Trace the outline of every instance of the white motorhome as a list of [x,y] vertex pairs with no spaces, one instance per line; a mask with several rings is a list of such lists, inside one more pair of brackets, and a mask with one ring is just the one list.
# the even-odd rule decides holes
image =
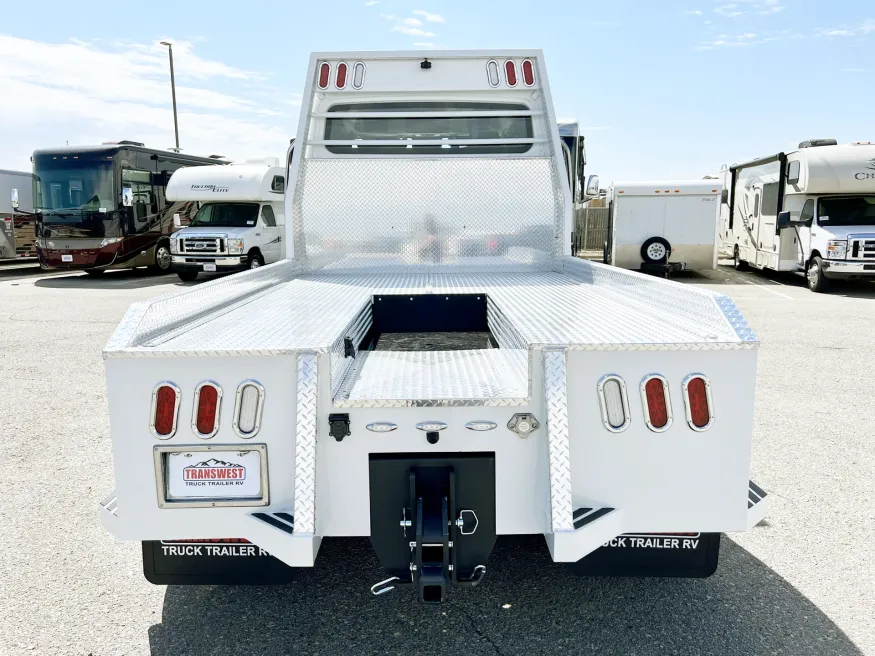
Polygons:
[[763,518],[768,497],[749,478],[758,339],[727,296],[571,257],[572,201],[541,50],[315,53],[309,62],[286,201],[288,260],[133,305],[104,349],[116,489],[100,504],[103,525],[120,539],[142,541],[146,578],[157,583],[287,582],[292,567],[314,567],[323,537],[368,536],[389,577],[373,586],[374,595],[407,585],[424,601],[443,601],[450,586],[484,582],[488,559],[498,535],[543,534],[552,558],[583,574],[706,576],[715,570],[721,531],[746,531]]
[[35,219],[33,197],[33,173],[27,172],[0,170],[0,259],[36,257]]
[[174,173],[167,186],[166,197],[173,201],[199,201],[200,207],[188,226],[174,233],[170,240],[173,269],[183,281],[195,280],[200,273],[219,273],[253,269],[285,259],[284,228],[284,196],[286,169],[276,157],[258,160],[251,160],[238,164],[183,168]]
[[806,275],[809,288],[816,292],[826,291],[832,279],[875,279],[875,145],[865,142],[838,145],[833,139],[803,141],[795,152],[776,154],[733,166],[723,172],[728,193],[724,194],[719,235],[722,251],[734,258],[736,268],[751,266],[758,269],[798,272]]
[[609,223],[605,251],[605,262],[619,267],[654,272],[715,269],[717,265],[716,232],[722,185],[718,179],[642,182],[614,182],[608,190],[609,208]]

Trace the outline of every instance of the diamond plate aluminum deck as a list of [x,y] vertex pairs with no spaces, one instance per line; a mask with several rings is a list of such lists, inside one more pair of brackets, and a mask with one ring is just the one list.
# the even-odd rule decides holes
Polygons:
[[255,355],[287,354],[302,351],[338,353],[338,343],[377,294],[422,294],[487,293],[490,326],[503,348],[561,347],[574,350],[696,350],[756,348],[756,338],[730,299],[708,291],[566,257],[564,272],[462,273],[309,274],[300,276],[292,263],[275,265],[250,273],[238,274],[225,281],[196,288],[188,294],[176,294],[133,306],[104,350],[105,357]]
[[299,534],[315,534],[315,486],[316,464],[317,403],[318,381],[317,355],[309,353],[298,355],[297,362],[297,380],[295,454],[295,493],[293,514],[295,518],[294,533]]
[[566,354],[564,350],[546,350],[544,354],[544,385],[550,479],[551,522],[553,532],[574,531],[572,500],[571,473],[571,457],[568,416],[566,378]]
[[335,407],[407,407],[471,405],[496,405],[501,406],[524,405],[529,396],[528,353],[522,350],[483,349],[477,350],[442,351],[375,351],[361,354],[355,372],[346,378],[335,400]]

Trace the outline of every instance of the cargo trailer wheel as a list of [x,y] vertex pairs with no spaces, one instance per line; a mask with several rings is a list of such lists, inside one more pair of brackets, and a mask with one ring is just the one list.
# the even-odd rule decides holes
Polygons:
[[260,267],[264,265],[264,261],[262,256],[258,253],[250,253],[248,260],[248,269],[255,269]]
[[651,237],[642,244],[640,253],[643,260],[649,264],[662,264],[668,261],[670,255],[672,250],[669,242],[665,239],[661,237]]
[[822,260],[819,256],[814,256],[809,263],[807,271],[807,276],[808,286],[811,291],[817,293],[823,293],[827,291],[829,287],[829,282],[823,273]]
[[198,276],[198,271],[192,271],[186,270],[184,271],[178,271],[177,274],[181,281],[188,282],[196,280]]
[[747,267],[747,263],[741,259],[740,255],[740,251],[737,245],[734,248],[734,269],[737,271],[744,271]]

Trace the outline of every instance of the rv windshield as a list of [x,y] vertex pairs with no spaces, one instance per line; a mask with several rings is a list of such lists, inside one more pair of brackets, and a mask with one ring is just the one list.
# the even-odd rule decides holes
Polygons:
[[330,118],[326,120],[325,135],[326,140],[396,140],[415,143],[402,145],[350,146],[326,146],[331,153],[381,154],[460,153],[469,154],[522,153],[531,149],[531,143],[417,146],[415,140],[473,139],[522,139],[534,137],[531,116],[509,117],[479,117],[475,116],[441,117],[416,117],[417,112],[433,111],[448,112],[500,110],[528,110],[527,106],[516,103],[442,102],[376,102],[368,103],[332,105],[328,111],[340,114],[344,112],[394,112],[412,114],[408,116],[385,118]]
[[112,157],[104,155],[71,154],[61,155],[41,155],[34,158],[34,202],[36,209],[45,212],[65,210],[80,210],[100,212],[113,212],[117,206],[117,194],[114,188],[113,177]]
[[255,203],[208,203],[201,207],[189,225],[191,227],[247,227],[256,226],[259,204]]
[[863,225],[870,226],[875,225],[875,196],[852,196],[850,197],[824,198],[819,199],[818,218],[819,224],[826,226],[850,226]]

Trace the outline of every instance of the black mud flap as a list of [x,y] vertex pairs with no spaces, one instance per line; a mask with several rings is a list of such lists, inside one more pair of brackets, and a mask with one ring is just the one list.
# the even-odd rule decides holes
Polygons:
[[663,577],[706,578],[715,572],[718,560],[720,533],[666,533],[662,534],[628,534],[617,537],[609,543],[568,567],[579,576]]
[[143,552],[144,575],[149,582],[160,585],[265,585],[290,583],[295,570],[244,539],[223,539],[201,540],[188,540],[146,541],[142,542]]
[[414,586],[422,602],[442,602],[450,585],[477,585],[485,574],[486,564],[496,539],[495,486],[495,453],[456,454],[378,454],[370,456],[370,496],[371,542],[390,580],[371,588],[375,595],[398,586]]

